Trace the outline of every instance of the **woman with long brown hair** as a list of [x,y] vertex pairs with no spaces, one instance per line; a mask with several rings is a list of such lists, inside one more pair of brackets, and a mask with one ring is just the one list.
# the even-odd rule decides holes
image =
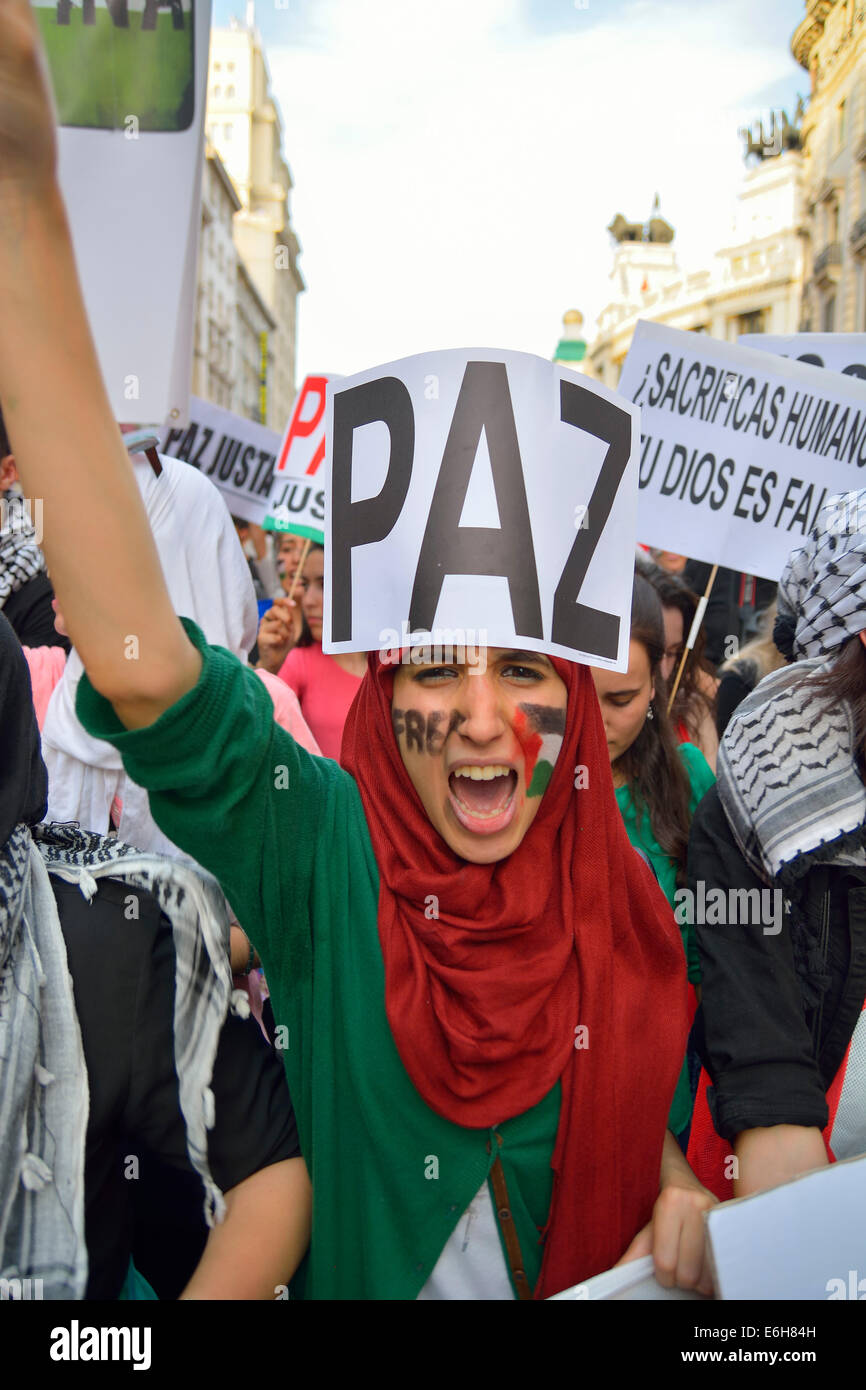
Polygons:
[[[631,843],[646,855],[670,904],[674,906],[676,889],[684,885],[690,822],[696,807],[715,779],[700,750],[689,742],[678,743],[666,710],[666,686],[660,676],[666,646],[661,606],[657,593],[640,572],[636,572],[633,589],[629,667],[625,674],[594,669],[593,676],[602,711],[617,802]],[[687,1071],[683,1066],[669,1118],[669,1127],[676,1137],[686,1133],[691,1113],[691,1096]],[[693,929],[681,923],[689,982],[697,988],[700,982],[700,969]]]
[[[702,626],[697,634],[694,646],[685,664],[670,713],[672,722],[680,742],[689,742],[699,749],[714,772],[719,744],[715,726],[715,703],[718,681],[705,655],[706,635]],[[675,677],[698,605],[698,598],[680,575],[667,572],[658,566],[639,563],[639,568],[661,599],[665,644],[660,670],[661,678],[669,685]]]

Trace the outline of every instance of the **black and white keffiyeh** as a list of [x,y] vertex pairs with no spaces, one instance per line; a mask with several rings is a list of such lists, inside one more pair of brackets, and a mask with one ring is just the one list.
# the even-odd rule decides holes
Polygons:
[[84,1158],[89,1099],[88,1080],[60,923],[49,875],[77,884],[89,901],[100,878],[111,877],[153,894],[171,925],[176,957],[174,1053],[189,1156],[205,1187],[205,1214],[210,1226],[224,1215],[224,1200],[209,1171],[206,1134],[215,1121],[211,1082],[220,1032],[233,998],[229,959],[229,922],[224,899],[215,880],[194,869],[68,825],[39,825],[46,801],[46,775],[41,759],[27,667],[13,631],[0,613],[0,1079],[0,1279],[42,1280],[41,1297],[52,1299],[83,1298],[88,1269],[84,1235]]
[[853,719],[849,705],[840,702],[828,708],[812,689],[812,677],[826,673],[832,663],[820,658],[800,662],[769,675],[737,708],[721,743],[718,764],[718,785],[722,803],[741,852],[755,872],[767,881],[792,882],[814,862],[866,863],[861,841],[866,843],[866,788],[857,771],[853,741]]
[[813,682],[831,669],[845,640],[866,629],[866,494],[865,490],[830,499],[805,545],[791,554],[779,585],[778,645],[800,660],[764,679],[736,710],[721,742],[717,769],[719,795],[736,842],[748,863],[762,879],[782,889],[787,900],[798,970],[808,997],[822,980],[821,959],[799,906],[804,876],[814,864],[866,867],[866,787],[858,771],[852,710],[843,700],[831,705]]
[[45,569],[45,560],[36,538],[36,532],[31,522],[26,504],[23,499],[10,492],[2,492],[0,496],[0,610],[9,596]]
[[831,656],[848,637],[866,629],[866,493],[866,489],[834,496],[825,504],[806,543],[791,553],[779,584],[778,597],[778,616],[774,638],[784,654],[795,661]]
[[88,1109],[88,1084],[60,925],[49,875],[77,884],[89,901],[100,878],[109,877],[153,894],[171,924],[176,957],[174,1051],[190,1161],[204,1183],[207,1224],[223,1219],[224,1199],[209,1170],[206,1131],[214,1125],[214,1099],[210,1084],[221,1029],[232,1001],[228,915],[217,882],[191,868],[70,826],[42,825],[31,830],[21,825],[0,852],[0,1039],[0,1064],[5,1078],[0,1093],[0,1270],[4,1278],[42,1278],[45,1298],[82,1298],[88,1266],[84,1244],[84,1146]]
[[8,1280],[39,1279],[36,1289],[48,1299],[82,1298],[87,1281],[87,1257],[84,1242],[84,1146],[89,1096],[83,1052],[62,937],[48,875],[26,824],[19,824],[0,851],[0,1173],[0,1276]]

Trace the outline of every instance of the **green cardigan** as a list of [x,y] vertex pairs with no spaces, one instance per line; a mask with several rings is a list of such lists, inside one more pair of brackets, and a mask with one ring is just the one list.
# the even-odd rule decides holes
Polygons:
[[[76,708],[84,728],[118,748],[131,779],[149,790],[153,818],[169,837],[215,875],[262,959],[271,996],[301,1143],[313,1184],[313,1231],[303,1296],[324,1299],[415,1299],[461,1216],[485,1180],[497,1148],[493,1131],[461,1128],[434,1113],[418,1095],[397,1053],[384,1010],[384,972],[377,925],[379,877],[357,784],[336,762],[309,755],[274,721],[272,701],[260,679],[223,648],[208,646],[196,625],[184,619],[187,633],[204,658],[198,684],[148,728],[126,732],[109,704],[81,677]],[[559,1083],[534,1109],[497,1126],[510,1201],[530,1283],[534,1285],[540,1266],[539,1230],[546,1224],[552,1189],[550,1162],[559,1118]]]
[[[671,904],[675,907],[676,877],[676,864],[660,847],[653,834],[648,811],[644,808],[639,819],[630,786],[626,785],[616,789],[615,795],[630,842],[644,851],[650,860],[662,889]],[[683,743],[677,748],[690,784],[689,815],[691,819],[702,798],[715,783],[715,776],[701,751],[691,743]],[[675,1135],[681,1134],[691,1118],[692,1102],[687,1063],[684,1062],[676,1088],[667,1125]],[[700,959],[693,925],[680,925],[688,970],[688,980],[694,984],[700,983]]]
[[[660,847],[653,834],[648,811],[644,808],[639,818],[630,787],[625,785],[616,789],[615,794],[630,842],[644,851],[651,862],[661,888],[671,905],[675,907],[676,875],[676,864]],[[716,783],[715,775],[701,751],[692,743],[683,743],[678,746],[678,753],[683,764],[690,786],[689,815],[691,819],[704,795]],[[693,925],[681,925],[681,932],[688,965],[688,979],[693,984],[700,984],[700,959]]]

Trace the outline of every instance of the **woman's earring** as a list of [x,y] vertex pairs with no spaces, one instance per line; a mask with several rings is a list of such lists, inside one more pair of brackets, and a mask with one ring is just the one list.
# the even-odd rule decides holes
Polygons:
[[647,710],[646,718],[648,721],[654,719],[654,711],[652,703],[650,703]]

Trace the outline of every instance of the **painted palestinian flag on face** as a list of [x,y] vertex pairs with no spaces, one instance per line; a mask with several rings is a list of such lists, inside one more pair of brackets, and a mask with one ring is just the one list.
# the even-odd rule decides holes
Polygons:
[[545,705],[522,703],[515,717],[514,728],[522,748],[525,762],[525,781],[528,797],[540,797],[548,786],[562,745],[565,729],[565,710]]

